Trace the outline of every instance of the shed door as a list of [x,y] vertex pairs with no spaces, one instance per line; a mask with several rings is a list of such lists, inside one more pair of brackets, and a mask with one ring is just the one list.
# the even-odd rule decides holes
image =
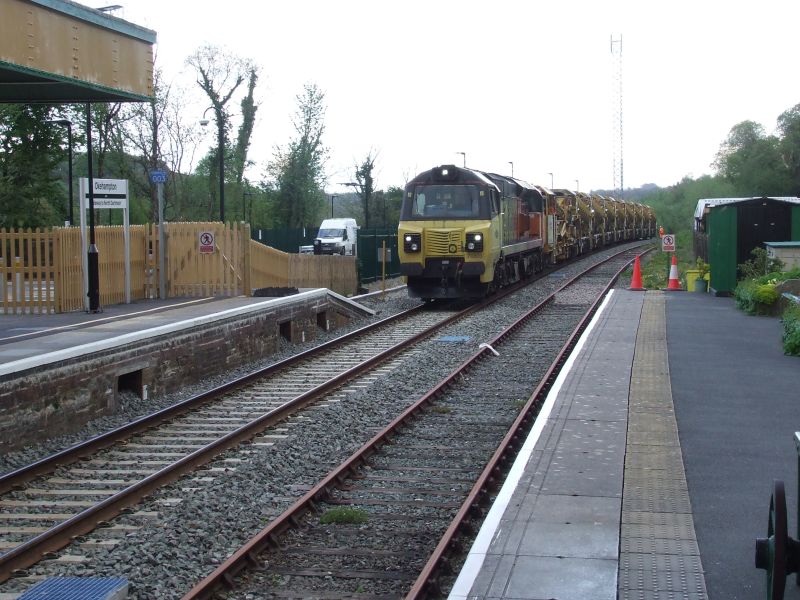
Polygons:
[[752,203],[744,203],[738,206],[737,224],[737,264],[741,264],[751,258],[750,252],[764,242],[781,241],[791,241],[791,205],[783,202],[767,201],[760,200]]

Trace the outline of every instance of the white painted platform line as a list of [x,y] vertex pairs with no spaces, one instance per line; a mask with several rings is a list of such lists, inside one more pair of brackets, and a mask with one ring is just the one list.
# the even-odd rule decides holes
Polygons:
[[259,302],[217,312],[143,330],[124,334],[102,340],[13,361],[0,365],[0,376],[6,375],[20,371],[41,366],[49,363],[72,358],[86,354],[110,349],[151,337],[165,334],[231,317],[247,314],[262,310],[267,306],[278,306],[301,300],[330,295],[348,303],[353,303],[351,300],[324,288],[315,288],[294,295],[278,298],[272,298]]
[[447,600],[466,600],[484,561],[491,544],[496,537],[501,519],[523,474],[528,461],[551,412],[561,388],[582,349],[608,303],[614,291],[613,288],[606,296],[567,360],[547,396],[540,412],[503,485],[483,523],[457,579],[449,595]]

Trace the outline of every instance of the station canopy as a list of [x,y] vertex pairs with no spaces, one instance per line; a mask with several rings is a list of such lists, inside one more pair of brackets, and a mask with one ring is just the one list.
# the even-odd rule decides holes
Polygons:
[[61,103],[150,101],[153,97],[153,45],[157,39],[155,32],[97,10],[66,0],[0,0],[0,103]]

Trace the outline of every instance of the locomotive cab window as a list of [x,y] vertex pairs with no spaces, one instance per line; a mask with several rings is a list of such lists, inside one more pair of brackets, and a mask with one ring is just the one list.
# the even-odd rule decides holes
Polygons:
[[482,200],[478,187],[473,185],[418,185],[412,194],[407,195],[402,210],[404,219],[418,220],[433,219],[484,219],[489,218],[489,210],[488,203]]

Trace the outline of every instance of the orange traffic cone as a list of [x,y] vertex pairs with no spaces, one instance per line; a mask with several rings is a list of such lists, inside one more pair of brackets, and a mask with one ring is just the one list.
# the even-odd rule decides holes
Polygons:
[[642,279],[640,261],[640,256],[638,255],[635,257],[633,273],[629,290],[636,291],[644,291],[644,288],[642,286]]
[[677,262],[676,256],[673,253],[669,276],[668,286],[667,286],[666,290],[673,290],[682,291],[680,284],[678,275]]

